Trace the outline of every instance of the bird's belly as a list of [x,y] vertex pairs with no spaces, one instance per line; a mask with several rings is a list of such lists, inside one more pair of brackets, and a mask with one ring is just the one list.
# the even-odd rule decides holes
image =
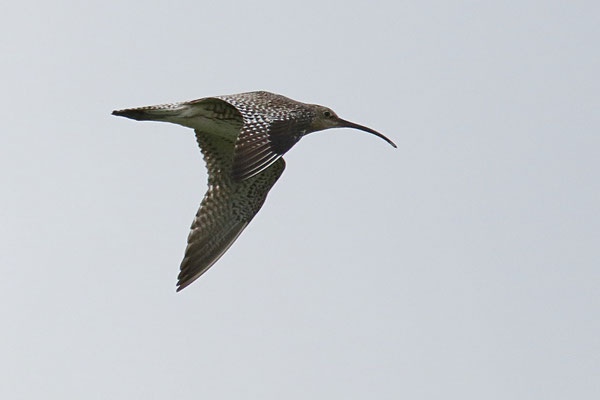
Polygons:
[[197,116],[190,117],[180,116],[170,119],[169,122],[175,123],[180,125],[211,134],[227,138],[233,140],[235,140],[241,128],[242,124],[239,120],[231,119],[216,119],[195,115]]

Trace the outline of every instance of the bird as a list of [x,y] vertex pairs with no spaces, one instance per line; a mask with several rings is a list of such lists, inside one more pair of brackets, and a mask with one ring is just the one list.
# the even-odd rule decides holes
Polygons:
[[184,289],[206,272],[231,246],[262,207],[268,193],[285,169],[285,162],[282,156],[288,151],[304,136],[310,133],[332,128],[352,128],[364,131],[379,137],[395,148],[398,147],[389,138],[370,128],[340,118],[332,109],[320,105],[303,103],[284,96],[264,91],[255,91],[237,94],[202,98],[190,101],[116,110],[111,114],[141,121],[159,121],[172,123],[193,129],[205,162],[208,174],[208,188],[191,226],[184,255],[177,280],[176,291]]

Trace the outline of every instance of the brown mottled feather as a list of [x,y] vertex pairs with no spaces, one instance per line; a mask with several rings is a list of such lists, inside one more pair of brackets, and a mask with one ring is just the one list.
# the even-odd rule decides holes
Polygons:
[[314,112],[307,105],[276,94],[261,91],[237,95],[221,96],[219,98],[235,107],[243,118],[243,123],[235,144],[232,172],[233,178],[237,181],[248,179],[263,171],[275,162],[298,142],[302,136],[306,134],[310,126],[310,122],[314,117]]

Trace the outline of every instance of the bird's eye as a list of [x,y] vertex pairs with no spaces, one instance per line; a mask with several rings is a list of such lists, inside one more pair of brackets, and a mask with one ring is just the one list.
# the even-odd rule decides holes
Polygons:
[[323,115],[328,118],[332,116],[330,115],[332,115],[330,111],[324,111]]

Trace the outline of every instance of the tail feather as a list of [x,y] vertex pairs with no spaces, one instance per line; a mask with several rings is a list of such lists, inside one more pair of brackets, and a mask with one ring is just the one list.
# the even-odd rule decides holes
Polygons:
[[185,107],[185,105],[179,104],[166,104],[162,105],[119,110],[112,111],[112,115],[121,116],[140,121],[150,120],[157,121],[165,120],[172,117],[175,117],[180,114]]

